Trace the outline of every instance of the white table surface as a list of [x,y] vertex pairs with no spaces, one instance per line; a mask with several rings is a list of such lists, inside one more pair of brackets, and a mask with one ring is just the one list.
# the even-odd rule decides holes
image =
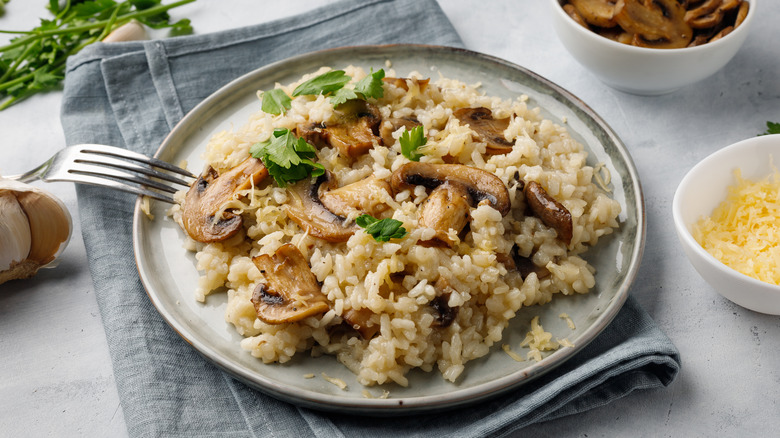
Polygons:
[[[640,97],[617,92],[603,85],[572,59],[555,37],[549,21],[546,0],[438,0],[469,49],[500,57],[535,71],[579,96],[608,122],[628,146],[641,175],[647,208],[647,244],[638,279],[631,292],[682,352],[683,367],[679,376],[668,388],[639,392],[588,413],[531,426],[516,434],[542,436],[777,436],[780,426],[780,318],[747,311],[721,298],[697,275],[680,250],[672,227],[671,202],[677,184],[689,168],[712,151],[764,131],[766,121],[780,121],[780,27],[780,1],[763,0],[746,45],[721,72],[695,85],[663,97]],[[127,434],[114,380],[110,358],[81,239],[74,185],[56,182],[45,187],[63,199],[74,217],[74,235],[57,268],[41,272],[33,279],[0,285],[0,436],[104,436],[121,437]],[[59,119],[60,91],[31,98],[0,114],[0,174],[18,174],[38,165],[65,144]],[[189,16],[198,34],[256,23],[305,11],[330,0],[259,1],[255,0],[201,0],[172,11],[173,17]],[[48,14],[44,8],[49,0],[12,0],[0,20],[0,29],[29,29]]]

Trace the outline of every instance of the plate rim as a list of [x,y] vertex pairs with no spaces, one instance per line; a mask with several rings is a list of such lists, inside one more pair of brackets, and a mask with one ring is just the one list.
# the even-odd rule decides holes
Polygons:
[[365,415],[398,415],[447,410],[495,397],[522,386],[551,371],[569,360],[587,346],[612,322],[624,305],[640,267],[646,239],[646,212],[643,192],[637,169],[627,148],[614,131],[590,106],[569,91],[529,69],[495,56],[457,47],[420,44],[389,44],[385,45],[358,45],[337,47],[300,54],[274,62],[248,72],[228,82],[199,103],[182,118],[166,136],[153,156],[161,159],[166,151],[176,148],[172,144],[177,137],[187,134],[188,126],[208,112],[222,110],[241,97],[225,98],[225,94],[247,83],[251,84],[264,74],[312,57],[341,54],[357,51],[381,52],[399,50],[443,52],[455,57],[475,58],[514,70],[567,99],[570,109],[576,108],[600,128],[619,153],[628,173],[622,178],[629,178],[635,198],[634,203],[637,234],[624,279],[605,310],[580,336],[585,340],[574,347],[559,349],[537,362],[502,377],[470,388],[456,389],[445,396],[440,395],[381,399],[340,397],[330,394],[312,391],[303,392],[296,388],[288,388],[264,376],[252,376],[211,349],[188,336],[185,324],[175,318],[154,295],[142,268],[140,236],[143,216],[141,196],[136,201],[133,217],[133,248],[136,265],[144,290],[158,313],[175,332],[207,360],[233,377],[249,386],[283,401],[318,410]]

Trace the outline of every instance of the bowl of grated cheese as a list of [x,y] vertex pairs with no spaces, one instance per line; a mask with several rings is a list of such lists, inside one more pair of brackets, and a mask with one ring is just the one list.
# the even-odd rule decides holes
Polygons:
[[685,252],[695,269],[720,295],[743,307],[761,313],[780,315],[780,172],[777,165],[780,160],[780,134],[753,137],[723,148],[702,160],[687,173],[678,186],[673,201],[673,217],[677,234]]

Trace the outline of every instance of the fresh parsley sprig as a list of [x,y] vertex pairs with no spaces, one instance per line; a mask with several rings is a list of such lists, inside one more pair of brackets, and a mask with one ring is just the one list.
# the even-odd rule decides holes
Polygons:
[[[370,74],[356,82],[353,89],[344,87],[353,79],[342,70],[335,70],[327,72],[302,83],[293,90],[292,97],[307,95],[327,95],[334,106],[340,105],[349,100],[358,99],[380,98],[384,96],[383,80],[385,73],[383,69],[374,72],[372,68]],[[261,107],[264,112],[276,115],[282,114],[291,108],[291,98],[280,89],[274,89],[263,93]]]
[[780,134],[780,123],[770,122],[772,121],[768,121],[766,122],[767,130],[763,133],[758,135],[763,135]]
[[250,154],[254,157],[262,160],[269,173],[275,180],[280,187],[285,187],[289,184],[311,176],[321,176],[325,170],[323,165],[312,161],[316,156],[316,149],[302,138],[296,138],[294,134],[285,128],[275,129],[269,140],[254,144],[250,149]]
[[0,31],[4,33],[17,34],[8,44],[0,47],[0,111],[34,94],[58,88],[62,80],[67,57],[78,52],[88,45],[101,40],[115,29],[134,19],[154,29],[170,28],[175,35],[191,33],[192,29],[188,19],[171,22],[167,11],[196,0],[181,0],[168,4],[162,4],[160,0],[128,0],[118,2],[114,0],[71,0],[61,3],[57,0],[50,0],[47,8],[53,15],[53,19],[42,19],[40,25],[29,31]]
[[401,221],[389,218],[379,220],[368,214],[364,214],[356,218],[356,223],[361,227],[377,241],[382,242],[387,242],[391,239],[399,239],[404,237],[408,234]]
[[412,161],[418,161],[424,155],[418,150],[427,143],[427,139],[425,136],[423,126],[416,126],[410,131],[406,128],[399,139],[401,147],[402,153],[404,156]]

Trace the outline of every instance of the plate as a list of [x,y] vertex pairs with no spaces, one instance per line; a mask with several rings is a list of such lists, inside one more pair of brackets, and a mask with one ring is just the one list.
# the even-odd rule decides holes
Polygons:
[[[639,265],[645,238],[644,202],[636,169],[624,145],[603,120],[575,96],[536,74],[504,60],[465,50],[438,46],[394,45],[347,47],[306,54],[275,63],[237,78],[198,105],[174,128],[158,150],[157,157],[177,164],[185,159],[192,170],[204,167],[200,156],[212,134],[244,124],[249,115],[261,109],[255,91],[273,88],[275,83],[289,83],[324,65],[337,68],[355,65],[376,70],[390,64],[400,76],[413,71],[436,78],[439,74],[469,83],[481,83],[486,94],[509,99],[527,94],[529,107],[540,106],[543,117],[567,126],[574,138],[584,144],[589,153],[588,164],[603,163],[612,175],[612,195],[621,205],[620,228],[584,256],[597,270],[595,287],[588,295],[556,296],[550,304],[521,309],[505,331],[503,340],[485,357],[468,362],[464,372],[455,384],[444,380],[438,371],[427,373],[416,369],[409,374],[408,388],[392,384],[363,388],[348,369],[331,357],[314,358],[300,353],[286,364],[265,364],[240,348],[241,337],[223,317],[227,294],[211,294],[204,305],[193,298],[198,278],[194,256],[183,248],[183,233],[173,221],[165,218],[166,204],[152,202],[152,212],[156,220],[149,220],[137,203],[134,216],[134,249],[140,277],[151,301],[168,324],[205,357],[245,384],[293,404],[322,410],[377,415],[390,415],[440,410],[466,405],[516,389],[567,361],[604,330],[623,305]],[[530,320],[538,314],[547,332],[562,333],[576,346],[559,349],[538,362],[517,362],[501,350],[501,343],[518,346],[530,327]],[[319,377],[322,372],[345,381],[348,386],[345,391]],[[573,332],[558,315],[565,312],[576,322]],[[389,391],[389,398],[378,398],[384,390]],[[307,374],[315,374],[318,378],[306,379]]]

